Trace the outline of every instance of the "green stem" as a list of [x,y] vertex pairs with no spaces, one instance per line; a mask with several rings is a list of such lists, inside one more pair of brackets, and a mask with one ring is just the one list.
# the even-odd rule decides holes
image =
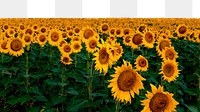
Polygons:
[[[65,66],[62,66],[62,77],[61,75],[62,79],[61,78],[62,82],[63,85],[65,84],[63,84],[65,80],[64,71],[66,69]],[[64,86],[61,86],[62,87],[61,90],[61,96],[65,95],[64,94]],[[62,112],[64,112],[64,105],[62,101]]]
[[75,68],[77,64],[77,54],[75,54]]
[[[92,101],[92,88],[93,74],[93,65],[94,61],[91,62],[90,70],[89,83],[88,91],[89,95],[89,100]],[[89,112],[92,112],[92,108],[90,104]]]
[[[3,66],[3,64],[4,54],[2,52],[1,57],[1,62]],[[2,71],[2,77],[4,74],[2,69]]]
[[29,76],[28,71],[29,73],[28,65],[28,61],[29,57],[28,59],[28,53],[26,53],[26,85],[28,88],[29,82]]
[[116,105],[116,111],[114,112],[119,112],[119,111],[120,102],[119,101],[115,101]]

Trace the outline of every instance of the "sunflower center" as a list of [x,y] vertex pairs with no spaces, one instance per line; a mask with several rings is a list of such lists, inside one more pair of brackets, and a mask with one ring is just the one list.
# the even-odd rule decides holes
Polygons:
[[92,40],[89,42],[89,47],[92,49],[96,48],[97,44],[96,41]]
[[139,62],[139,66],[141,67],[145,67],[147,63],[145,59],[140,59]]
[[118,35],[122,32],[119,30],[117,30],[116,33]]
[[59,34],[57,32],[53,32],[51,35],[51,40],[55,42],[59,40]]
[[30,42],[31,40],[30,36],[25,36],[24,40],[26,41],[24,42]]
[[21,25],[20,28],[22,30],[26,29],[25,28],[24,25]]
[[35,26],[33,28],[34,30],[38,30],[36,29],[39,27]]
[[5,50],[8,48],[6,48],[7,42],[4,42],[1,44],[1,48]]
[[166,58],[168,58],[172,60],[174,57],[174,53],[172,51],[168,50],[166,54]]
[[130,34],[129,33],[129,29],[125,29],[124,31],[124,35]]
[[75,33],[79,33],[80,31],[79,27],[78,29],[77,27],[75,30]]
[[9,28],[8,25],[5,25],[4,28],[5,29],[7,30]]
[[29,34],[32,35],[33,31],[31,29],[27,29],[25,33],[25,34]]
[[79,43],[78,45],[77,43],[74,47],[75,50],[78,50],[80,47]]
[[68,57],[64,57],[63,60],[63,62],[68,63],[69,62],[69,58]]
[[10,33],[11,35],[15,33],[14,32],[13,30],[10,30]]
[[91,29],[87,29],[86,31],[85,29],[84,35],[83,35],[85,39],[87,39],[93,36],[94,36],[94,34],[92,30]]
[[142,35],[140,34],[135,34],[133,37],[132,42],[137,45],[140,45],[142,42]]
[[132,38],[130,36],[126,36],[125,38],[125,42],[128,43],[130,42],[130,38]]
[[145,34],[145,39],[148,43],[152,43],[153,39],[153,35],[152,34],[148,32],[148,33]]
[[108,63],[109,55],[106,51],[106,48],[102,48],[99,52],[99,60],[101,64],[105,64]]
[[45,35],[41,35],[39,38],[40,41],[43,42],[47,39],[46,38]]
[[111,36],[110,38],[113,42],[115,39],[115,37]]
[[11,45],[11,49],[14,51],[19,51],[22,47],[22,43],[19,39],[16,39],[12,40],[12,41],[10,45]]
[[152,98],[150,102],[150,110],[154,112],[163,112],[167,107],[169,103],[169,99],[168,98],[165,94],[161,93],[156,93]]
[[127,71],[123,71],[119,76],[117,82],[119,89],[123,91],[128,91],[132,89],[136,80],[136,77],[134,73],[130,70],[125,70]]
[[170,47],[170,43],[166,40],[162,40],[160,43],[159,48],[161,52],[165,47]]
[[106,24],[102,26],[102,31],[107,31],[108,29],[108,24],[107,26]]
[[72,50],[71,49],[70,45],[65,45],[63,49],[66,53],[68,53]]
[[71,31],[68,33],[70,37],[71,35],[72,37],[73,33]]
[[178,31],[179,31],[180,34],[184,34],[187,30],[188,29],[184,26],[181,26]]
[[115,30],[116,29],[111,29],[110,32],[112,34],[114,34]]
[[43,27],[41,30],[42,33],[45,33],[46,31],[45,27],[44,29]]
[[66,33],[62,33],[62,37],[64,38],[68,36],[67,35]]
[[164,71],[165,76],[170,77],[174,74],[174,67],[172,65],[168,64],[164,66],[164,68],[163,73]]
[[145,26],[140,26],[139,29],[140,32],[143,32],[145,30]]

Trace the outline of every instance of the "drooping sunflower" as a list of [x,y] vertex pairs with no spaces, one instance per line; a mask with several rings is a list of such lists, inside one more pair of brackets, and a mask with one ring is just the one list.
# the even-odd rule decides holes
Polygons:
[[46,43],[48,39],[49,38],[45,35],[47,34],[41,33],[37,35],[37,44],[38,42],[40,46],[43,47],[44,47],[44,46]]
[[149,99],[145,99],[141,101],[141,105],[145,106],[144,107],[142,111],[140,112],[171,112],[176,111],[175,109],[176,107],[179,103],[175,100],[173,98],[173,94],[168,92],[164,92],[163,86],[158,85],[160,86],[157,89],[155,85],[150,84],[152,92],[152,93],[148,91],[147,92],[146,97]]
[[155,38],[153,32],[149,31],[148,31],[144,33],[143,38],[144,36],[143,41],[143,45],[148,48],[153,48],[154,46]]
[[133,49],[138,48],[138,46],[142,44],[143,38],[142,34],[139,32],[137,32],[132,36],[131,41],[131,46]]
[[185,37],[188,31],[188,29],[186,25],[182,24],[180,24],[177,28],[176,32],[178,37]]
[[9,48],[7,47],[8,41],[8,39],[3,39],[5,40],[0,40],[0,52],[5,54],[9,52]]
[[107,43],[102,40],[100,41],[103,43],[99,44],[98,45],[99,49],[97,49],[97,52],[92,55],[96,56],[92,59],[95,61],[95,70],[100,70],[100,73],[104,72],[104,74],[105,76],[108,70],[109,69],[107,68],[112,66],[112,62],[111,53],[110,51],[111,45]]
[[9,40],[7,46],[9,49],[9,54],[14,56],[18,56],[17,57],[22,55],[24,52],[23,46],[24,48],[25,46],[25,44],[21,38],[12,38],[11,40],[10,38],[10,42]]
[[132,69],[132,65],[130,63],[123,60],[124,64],[120,67],[119,66],[114,68],[116,73],[110,76],[114,78],[108,81],[111,83],[108,86],[108,88],[112,88],[111,91],[114,98],[115,99],[121,102],[131,103],[131,95],[134,99],[134,93],[139,94],[139,90],[144,88],[143,85],[142,81],[146,79],[144,78],[134,70]]
[[175,51],[173,46],[169,47],[166,47],[162,52],[162,53],[161,57],[166,60],[166,59],[175,60],[176,60],[177,57],[178,59],[178,53]]
[[167,59],[166,61],[165,59],[163,63],[162,61],[162,68],[160,70],[162,71],[158,74],[163,74],[164,80],[167,80],[169,82],[176,80],[176,79],[178,76],[180,70],[178,70],[178,64],[175,60],[171,60]]
[[113,47],[114,48],[110,50],[112,50],[111,53],[113,57],[111,58],[113,58],[113,62],[117,62],[120,58],[124,52],[123,53],[123,49],[121,45],[119,44],[121,43],[115,43],[112,45]]
[[69,54],[62,54],[61,59],[60,61],[64,64],[66,65],[70,65],[72,63],[72,59],[70,58]]
[[190,41],[195,42],[195,31],[190,31],[190,33],[188,37],[186,38]]
[[58,30],[52,29],[49,34],[48,41],[50,45],[54,46],[58,46],[61,40],[62,40],[62,36],[60,32]]
[[162,54],[162,50],[163,50],[167,47],[171,47],[171,41],[168,39],[163,39],[162,37],[160,38],[159,38],[157,43],[156,50],[157,51],[159,56],[163,55]]
[[97,49],[97,45],[100,43],[98,43],[98,39],[94,37],[93,37],[89,39],[85,42],[86,46],[86,50],[90,53],[94,53]]
[[75,53],[81,52],[82,46],[80,41],[73,41],[72,44],[72,52]]
[[147,71],[148,67],[149,67],[148,64],[148,60],[144,57],[141,55],[139,55],[136,59],[135,66],[136,64],[136,71]]

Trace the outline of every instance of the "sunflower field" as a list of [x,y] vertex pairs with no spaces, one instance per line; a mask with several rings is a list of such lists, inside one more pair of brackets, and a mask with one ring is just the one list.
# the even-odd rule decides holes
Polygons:
[[183,18],[165,19],[159,18],[155,19],[111,18],[85,19],[43,18],[21,18],[4,19],[0,19],[0,112],[75,112],[79,111],[84,112],[176,112],[199,112],[200,108],[200,19],[187,19]]

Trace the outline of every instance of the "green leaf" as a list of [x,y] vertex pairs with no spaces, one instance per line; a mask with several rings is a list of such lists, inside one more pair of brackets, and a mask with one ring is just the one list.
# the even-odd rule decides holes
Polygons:
[[188,105],[184,105],[192,112],[199,112],[198,109],[198,107]]
[[13,96],[9,97],[9,100],[5,102],[11,105],[15,105],[15,104],[19,103],[19,101],[16,97]]
[[66,97],[64,96],[52,96],[52,100],[53,104],[54,105],[58,104],[66,100]]
[[83,108],[87,106],[88,100],[74,100],[76,101],[72,104],[75,104],[71,107],[70,111],[76,111],[80,109],[81,108]]
[[46,99],[47,98],[42,95],[38,96],[35,98],[40,101],[49,101]]
[[67,89],[67,92],[72,95],[79,95],[79,93],[75,90],[73,90],[75,89],[71,87]]
[[34,87],[30,87],[29,91],[30,93],[34,93],[39,95],[43,95],[39,92],[39,90],[38,86],[32,86]]
[[18,98],[18,100],[21,104],[22,105],[28,101],[32,100],[30,99],[32,98],[28,95],[24,96],[22,96]]
[[54,86],[56,86],[58,84],[57,81],[56,81],[52,79],[48,79],[46,80],[47,84]]

